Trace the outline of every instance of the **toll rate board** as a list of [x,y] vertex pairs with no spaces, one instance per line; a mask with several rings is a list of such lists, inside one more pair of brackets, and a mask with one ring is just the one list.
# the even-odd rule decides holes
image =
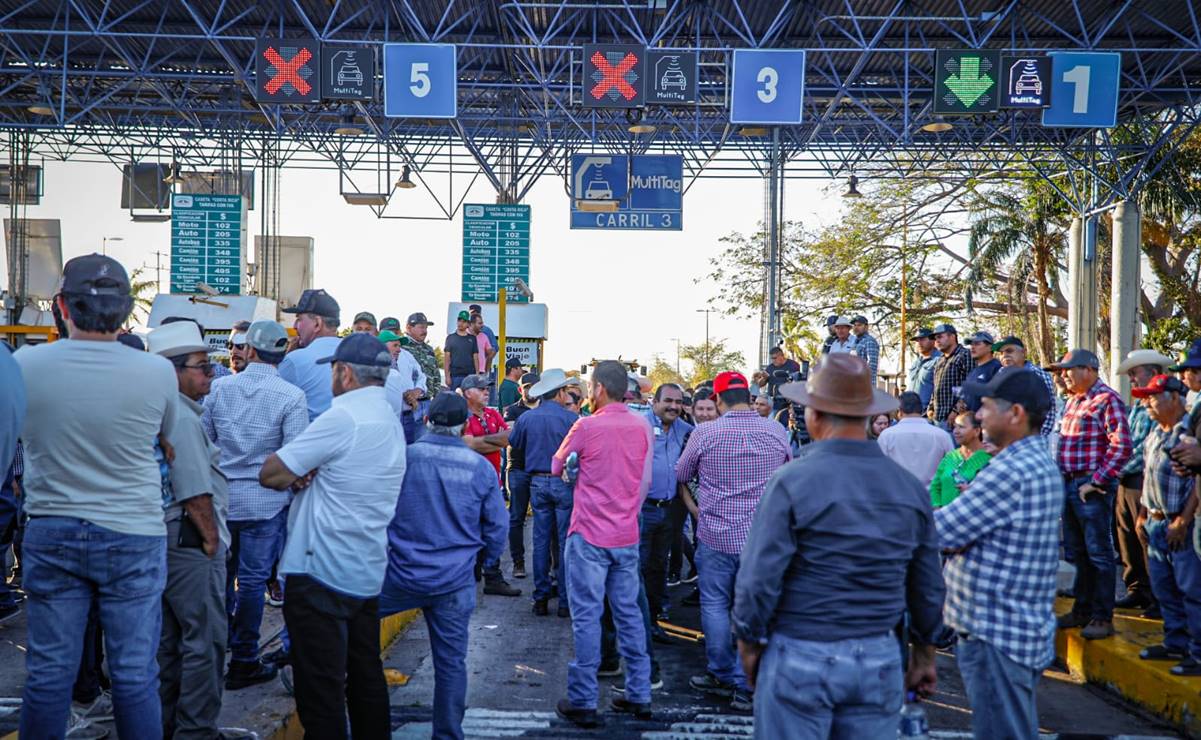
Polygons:
[[464,206],[463,245],[462,302],[496,302],[500,288],[508,289],[507,300],[513,302],[526,302],[525,298],[514,290],[515,279],[520,278],[529,284],[530,206],[522,204],[468,204]]
[[220,294],[242,294],[247,252],[247,200],[241,195],[175,194],[172,198],[170,293],[194,294],[202,292],[196,284],[202,281]]

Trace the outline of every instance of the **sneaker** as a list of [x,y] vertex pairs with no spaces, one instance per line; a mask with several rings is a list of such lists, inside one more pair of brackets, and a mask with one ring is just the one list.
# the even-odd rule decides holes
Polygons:
[[1116,601],[1115,608],[1128,609],[1144,609],[1148,608],[1154,603],[1152,599],[1143,593],[1133,592],[1127,594]]
[[16,618],[21,612],[20,608],[16,603],[0,606],[0,624],[6,623]]
[[682,582],[679,574],[672,574],[667,577],[666,585],[668,588],[679,586]]
[[723,683],[710,673],[708,673],[691,677],[689,684],[692,689],[708,694],[724,698],[731,698],[735,690],[733,686]]
[[520,596],[522,592],[521,589],[511,586],[501,575],[493,575],[486,577],[483,592],[489,595],[498,595],[512,597]]
[[741,714],[749,714],[753,712],[753,694],[739,689],[735,689],[732,695],[730,707],[733,712]]
[[1176,665],[1170,668],[1170,674],[1177,676],[1201,676],[1201,663],[1190,657],[1188,657]]
[[532,610],[534,615],[539,616],[548,616],[549,612],[547,599],[539,599],[534,601]]
[[513,577],[516,579],[523,579],[527,577],[526,569],[524,563],[515,563],[513,567]]
[[289,651],[282,647],[278,649],[262,656],[261,662],[281,666],[290,664],[290,655]]
[[[650,682],[650,690],[655,691],[662,689],[665,684],[659,674],[658,670],[653,670]],[[625,693],[625,680],[611,685],[611,689],[614,693],[621,694]]]
[[681,579],[681,583],[688,584],[694,583],[698,580],[699,576],[696,570],[694,568],[689,574]]
[[597,673],[598,678],[622,676],[623,670],[620,661],[618,661],[611,663],[606,663],[602,661]]
[[279,667],[273,663],[266,663],[258,660],[254,661],[231,661],[225,680],[225,689],[230,691],[242,689],[247,687],[272,680],[278,675]]
[[1157,644],[1145,648],[1140,651],[1139,656],[1141,660],[1151,661],[1156,660],[1171,660],[1180,661],[1187,657],[1186,651],[1170,648],[1162,644]]
[[284,600],[283,590],[278,581],[271,581],[267,584],[266,597],[265,595],[267,605],[275,608],[279,608],[283,606]]
[[1057,629],[1068,629],[1087,626],[1090,623],[1088,618],[1075,612],[1070,612],[1065,614],[1058,616],[1056,621]]
[[651,720],[653,716],[650,703],[639,703],[630,701],[623,697],[619,697],[611,700],[611,706],[614,711],[621,713],[632,714],[639,720]]
[[80,717],[71,711],[68,728],[64,736],[70,740],[102,740],[110,736],[109,730],[96,724],[93,720]]
[[582,728],[593,728],[600,727],[603,723],[595,709],[578,708],[571,704],[569,699],[563,698],[556,704],[556,715]]
[[112,721],[114,717],[114,711],[112,701],[111,692],[103,691],[96,699],[87,704],[72,702],[71,710],[73,714],[78,714],[81,719],[85,719],[95,723]]
[[1089,640],[1094,640],[1107,638],[1115,634],[1115,630],[1112,621],[1098,620],[1092,620],[1081,632],[1081,636]]

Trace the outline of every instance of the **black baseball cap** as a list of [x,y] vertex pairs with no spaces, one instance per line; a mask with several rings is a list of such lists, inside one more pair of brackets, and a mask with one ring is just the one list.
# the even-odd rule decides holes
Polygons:
[[460,384],[461,390],[478,389],[489,389],[491,385],[490,377],[485,374],[473,374],[465,377]]
[[826,327],[831,327],[839,320],[839,315],[835,314],[827,317],[826,322]]
[[516,368],[520,368],[524,366],[520,358],[516,357],[511,357],[506,360],[505,367],[506,371]]
[[458,394],[444,391],[437,394],[431,402],[426,416],[430,422],[442,426],[454,427],[462,424],[468,419],[468,406],[465,398]]
[[998,352],[1006,346],[1013,345],[1025,349],[1025,346],[1022,340],[1018,337],[1010,335],[1003,338],[992,345],[993,352]]
[[994,336],[990,333],[986,331],[977,331],[968,339],[969,343],[987,343],[990,347],[994,344],[995,340]]
[[916,331],[910,338],[911,341],[914,340],[933,337],[934,332],[928,327],[919,327]]
[[356,314],[352,323],[356,323],[360,321],[367,321],[374,327],[376,326],[377,322],[374,314],[366,311]]
[[73,258],[64,266],[59,286],[59,293],[94,295],[110,295],[129,296],[131,288],[127,272],[120,263],[108,256],[94,253]]
[[931,335],[936,335],[942,333],[950,333],[958,336],[958,333],[955,327],[949,323],[938,323],[931,330]]
[[1050,407],[1052,402],[1043,379],[1031,369],[1023,367],[1003,367],[986,383],[970,381],[964,383],[962,390],[963,396],[978,399],[988,397],[1022,405],[1030,413],[1045,413]]
[[388,330],[392,331],[396,333],[400,333],[400,324],[399,319],[392,317],[386,317],[379,323],[379,328],[381,331]]
[[869,323],[866,317],[862,315],[855,315],[851,320],[852,324],[856,324],[860,323],[867,324]]
[[298,302],[294,307],[282,309],[284,313],[298,314],[307,313],[334,318],[340,318],[340,307],[336,300],[323,289],[308,289],[303,292]]
[[527,387],[536,384],[540,381],[540,375],[535,372],[527,372],[520,378],[519,385],[521,387]]
[[339,362],[378,367],[391,367],[392,359],[384,344],[375,336],[365,333],[352,333],[341,340],[334,355],[316,360],[317,364],[326,364],[334,362]]
[[477,313],[482,313],[482,307],[478,304],[472,304],[468,306],[469,311],[474,314]]
[[429,320],[424,313],[420,312],[410,314],[407,320],[407,325],[424,324],[432,326],[435,324]]
[[1099,359],[1095,354],[1087,350],[1078,348],[1070,351],[1064,356],[1062,360],[1049,366],[1050,369],[1059,370],[1064,370],[1072,368],[1083,367],[1095,369],[1099,369]]

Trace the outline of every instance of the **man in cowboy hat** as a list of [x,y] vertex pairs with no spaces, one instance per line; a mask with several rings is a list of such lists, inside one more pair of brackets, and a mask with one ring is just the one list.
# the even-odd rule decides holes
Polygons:
[[[855,355],[831,354],[821,360],[807,382],[784,385],[780,392],[804,408],[807,427],[814,440],[807,454],[779,470],[764,492],[742,555],[735,591],[733,623],[746,676],[755,686],[755,737],[831,736],[873,738],[893,737],[897,734],[904,686],[929,694],[936,684],[934,643],[941,630],[944,589],[933,513],[927,490],[914,477],[884,455],[876,443],[866,439],[866,419],[898,408],[896,399],[872,387],[868,365]],[[902,686],[902,656],[892,630],[908,610],[915,642],[909,675]],[[817,673],[824,677],[813,696],[798,696],[794,687]],[[868,674],[885,678],[882,685],[861,681]]]
[[547,370],[528,391],[529,398],[538,400],[538,406],[519,417],[509,436],[509,444],[523,459],[525,472],[529,476],[530,500],[534,515],[533,550],[533,566],[535,583],[533,613],[540,616],[548,615],[548,601],[553,592],[550,577],[550,549],[552,540],[557,542],[558,613],[561,618],[569,616],[564,560],[564,551],[572,510],[572,493],[570,485],[552,473],[552,460],[578,416],[565,408],[568,397],[568,379],[563,369],[553,368]]

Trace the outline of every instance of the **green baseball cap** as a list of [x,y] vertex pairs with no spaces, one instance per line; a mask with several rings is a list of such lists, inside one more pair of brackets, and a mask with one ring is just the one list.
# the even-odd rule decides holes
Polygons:
[[457,320],[466,321],[470,322],[471,318],[470,314],[466,311],[460,311],[457,316]]
[[383,330],[378,335],[378,339],[384,343],[403,340],[401,336],[389,330]]

